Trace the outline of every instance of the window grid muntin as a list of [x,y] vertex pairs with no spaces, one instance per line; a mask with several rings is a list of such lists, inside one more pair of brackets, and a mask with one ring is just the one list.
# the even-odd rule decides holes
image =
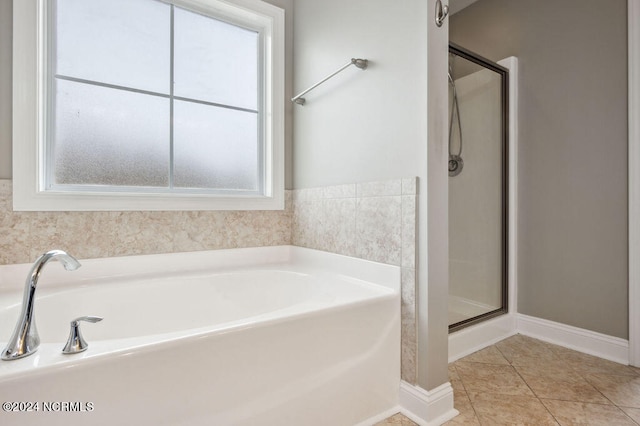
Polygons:
[[[45,95],[46,102],[45,121],[45,139],[43,173],[45,181],[41,184],[45,190],[77,192],[98,192],[127,194],[131,193],[170,194],[213,194],[246,196],[267,195],[266,168],[265,162],[266,158],[265,119],[264,113],[266,97],[264,81],[265,77],[265,49],[263,29],[246,24],[237,19],[231,19],[227,16],[221,16],[212,12],[193,9],[162,0],[151,0],[169,4],[171,9],[170,30],[170,95],[151,91],[56,74],[56,55],[57,49],[56,36],[57,0],[51,2],[45,10],[46,18],[47,48],[45,53],[45,62],[47,66],[47,73]],[[168,98],[170,102],[170,132],[169,187],[80,184],[55,184],[55,119],[56,115],[55,80],[60,79],[118,90],[128,91],[153,96]],[[174,96],[174,11],[176,7],[256,33],[257,37],[257,110],[250,109],[192,98]],[[173,141],[174,137],[173,118],[174,100],[189,102],[252,113],[256,113],[257,125],[257,151],[256,190],[220,188],[174,188],[174,158]]]
[[174,94],[174,48],[175,34],[174,11],[174,6],[172,3],[170,6],[170,64],[169,79],[170,77],[169,86],[170,103],[169,144],[169,169],[168,184],[170,190],[174,188],[174,102],[173,98]]

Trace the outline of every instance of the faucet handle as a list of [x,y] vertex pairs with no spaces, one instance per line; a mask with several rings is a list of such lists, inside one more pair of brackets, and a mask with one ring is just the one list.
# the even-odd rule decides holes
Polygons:
[[96,323],[103,320],[103,318],[102,317],[90,316],[83,316],[78,318],[77,318],[71,322],[71,324],[76,323],[80,321],[84,321],[92,323]]
[[85,351],[88,347],[88,345],[82,336],[80,330],[80,321],[84,321],[94,323],[101,321],[104,318],[93,316],[84,316],[75,319],[70,322],[70,333],[66,344],[62,350],[63,354],[72,354],[81,352]]

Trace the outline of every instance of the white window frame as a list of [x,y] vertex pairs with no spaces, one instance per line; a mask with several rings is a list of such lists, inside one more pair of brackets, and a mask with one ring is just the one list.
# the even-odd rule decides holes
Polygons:
[[47,0],[13,0],[13,211],[90,211],[165,210],[282,210],[284,206],[284,10],[260,0],[171,0],[172,4],[234,23],[241,23],[261,30],[264,46],[262,124],[264,143],[264,196],[180,193],[112,192],[79,192],[56,190],[45,190],[44,161],[44,140],[46,136],[47,78]]

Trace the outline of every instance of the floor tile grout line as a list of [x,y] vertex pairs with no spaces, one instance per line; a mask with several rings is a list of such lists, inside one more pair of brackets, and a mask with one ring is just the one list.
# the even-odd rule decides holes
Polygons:
[[615,406],[615,404],[608,398],[598,389],[579,374],[578,376],[595,391],[599,394],[606,400],[610,402],[610,404],[606,404],[590,401],[586,401],[575,399],[568,397],[564,398],[556,397],[543,397],[532,388],[527,381],[523,375],[518,370],[516,365],[516,370],[525,383],[527,384],[538,399],[543,400],[554,400],[568,402],[574,402],[581,403],[602,405]]
[[[466,396],[469,401],[469,402],[474,413],[475,418],[477,419],[480,426],[482,426],[482,422],[480,421],[480,417],[477,412],[472,400],[471,399],[469,395],[469,393],[460,374],[457,369],[457,368],[453,362],[452,364],[461,383]],[[454,407],[455,405],[455,400],[454,402]]]
[[[612,399],[608,397],[593,383],[588,379],[587,375],[623,376],[622,377],[627,375],[617,374],[609,374],[602,372],[584,372],[570,365],[569,366],[572,371],[579,375],[584,380],[609,402],[611,404],[601,404],[593,402],[571,401],[576,402],[588,404],[594,404],[611,406],[615,407],[634,423],[639,426],[639,423],[629,416],[621,406],[615,403]],[[635,408],[633,407],[626,407],[629,408]]]
[[616,403],[608,397],[596,386],[584,376],[582,374],[578,373],[580,376],[600,394],[608,401],[614,406],[620,409]]
[[547,412],[554,420],[559,425],[561,425],[560,421],[556,418],[556,417],[544,403],[539,396],[529,384],[517,369],[510,362],[510,364],[516,373],[529,389],[540,404],[544,407]]
[[593,402],[583,401],[571,399],[566,399],[554,397],[541,397],[538,399],[545,400],[564,402],[569,402],[585,404],[594,405],[598,405],[607,407],[611,407],[622,408],[612,403],[610,404],[606,404],[597,402]]
[[[587,375],[588,374],[577,373],[579,374],[606,399],[611,402],[611,404],[615,406],[624,412],[624,410],[622,410],[621,406],[615,403],[612,399],[608,397],[593,383],[586,377]],[[590,372],[592,373],[587,373],[590,375],[594,375],[615,376],[619,376],[623,377],[627,375],[624,375],[616,374],[596,373]],[[627,407],[630,408],[635,408],[633,407]]]
[[617,406],[616,406],[622,413],[634,423],[637,425],[640,424],[637,422],[626,413],[623,409]]
[[512,365],[512,361],[509,360],[505,354],[500,348],[500,347],[496,344],[500,342],[498,342],[493,345],[498,351],[509,365]]
[[543,406],[544,406],[547,411],[556,422],[559,426],[563,426],[559,419],[554,415],[542,400],[543,399],[539,398],[538,399]]

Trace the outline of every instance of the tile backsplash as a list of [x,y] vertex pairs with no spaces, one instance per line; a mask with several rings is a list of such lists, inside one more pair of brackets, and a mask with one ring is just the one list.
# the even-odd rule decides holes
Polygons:
[[286,193],[285,211],[154,211],[102,212],[13,212],[12,207],[12,180],[0,180],[0,264],[25,263],[33,262],[39,255],[54,248],[65,250],[79,258],[96,258],[144,254],[150,254],[291,244],[292,203],[290,190]]
[[81,259],[120,256],[292,244],[394,265],[401,267],[402,291],[402,379],[415,384],[416,370],[416,305],[415,294],[417,177],[379,182],[373,182],[286,191],[285,211],[275,211],[71,212],[13,212],[12,207],[12,180],[0,180],[0,264],[31,263],[41,254],[52,249],[63,249]]
[[415,384],[416,372],[416,301],[415,297],[416,279],[416,235],[417,178],[293,190],[293,203],[292,243],[297,246],[307,247],[394,265],[401,267],[402,290],[402,379]]

